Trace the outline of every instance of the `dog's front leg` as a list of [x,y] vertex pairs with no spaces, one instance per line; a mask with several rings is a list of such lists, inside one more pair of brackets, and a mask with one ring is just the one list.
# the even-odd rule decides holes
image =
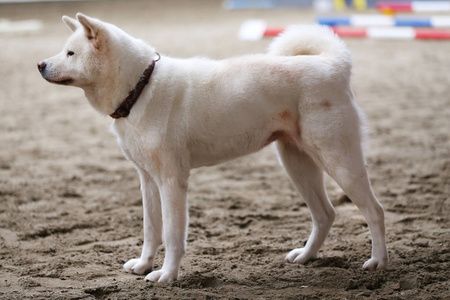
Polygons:
[[141,256],[140,258],[132,259],[123,265],[126,272],[141,275],[146,274],[153,270],[153,266],[158,247],[162,244],[162,221],[160,196],[158,187],[150,175],[145,170],[138,168],[140,178],[143,204],[144,241]]
[[181,260],[185,253],[188,223],[187,190],[187,184],[188,174],[182,175],[178,174],[178,176],[171,176],[160,181],[160,186],[163,226],[163,239],[165,246],[165,257],[163,265],[160,270],[151,272],[144,280],[156,282],[171,282],[177,279]]

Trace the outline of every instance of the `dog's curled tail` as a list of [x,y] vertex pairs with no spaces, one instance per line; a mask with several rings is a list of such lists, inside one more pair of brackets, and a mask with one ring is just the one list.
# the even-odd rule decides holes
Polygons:
[[309,55],[320,55],[326,57],[331,58],[333,62],[350,72],[352,64],[350,52],[344,43],[329,27],[318,25],[295,25],[289,27],[277,37],[274,40],[269,47],[268,53],[272,55],[286,56]]

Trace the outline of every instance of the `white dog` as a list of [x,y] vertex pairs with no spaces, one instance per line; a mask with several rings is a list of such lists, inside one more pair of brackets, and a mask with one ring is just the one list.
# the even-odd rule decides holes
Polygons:
[[[257,151],[275,141],[280,161],[311,211],[313,228],[305,247],[291,250],[285,258],[290,262],[302,264],[316,256],[328,233],[335,217],[335,212],[325,192],[323,179],[324,171],[332,177],[364,214],[372,235],[372,256],[362,267],[369,270],[385,269],[389,263],[385,240],[384,211],[373,193],[366,169],[361,144],[361,113],[356,105],[350,85],[351,68],[352,64],[350,54],[343,42],[328,29],[320,26],[293,26],[271,44],[268,54],[238,57],[219,61],[202,58],[180,59],[161,56],[151,46],[127,34],[115,26],[78,13],[75,20],[64,15],[63,20],[73,32],[60,54],[38,63],[39,70],[44,78],[53,83],[76,86],[82,88],[93,107],[101,113],[113,117],[112,129],[125,156],[133,162],[140,176],[144,214],[144,242],[141,256],[124,263],[125,272],[147,275],[146,280],[158,282],[170,282],[177,279],[181,260],[185,253],[188,221],[187,189],[190,169],[219,163]],[[165,242],[165,258],[161,270],[152,271],[158,247]]]

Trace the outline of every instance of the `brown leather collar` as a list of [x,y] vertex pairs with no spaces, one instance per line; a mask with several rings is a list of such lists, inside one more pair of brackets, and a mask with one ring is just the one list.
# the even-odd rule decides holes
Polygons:
[[151,63],[144,72],[141,76],[137,84],[134,89],[129,92],[129,94],[121,104],[116,110],[115,112],[110,115],[112,118],[117,119],[128,116],[132,107],[137,101],[145,86],[147,85],[152,74],[156,63],[159,59],[159,53],[158,58]]

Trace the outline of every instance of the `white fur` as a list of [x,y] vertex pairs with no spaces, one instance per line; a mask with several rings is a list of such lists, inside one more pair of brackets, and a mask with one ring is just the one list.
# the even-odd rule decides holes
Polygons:
[[[162,282],[177,280],[181,258],[185,253],[188,218],[186,195],[190,169],[202,166],[213,165],[257,151],[275,141],[280,161],[311,210],[313,229],[305,247],[292,250],[286,257],[289,262],[303,263],[316,256],[327,235],[336,215],[324,189],[323,172],[327,172],[342,188],[363,213],[369,225],[373,240],[372,257],[363,267],[370,270],[387,268],[388,258],[385,242],[384,211],[373,192],[368,178],[361,146],[361,115],[350,88],[351,56],[345,45],[328,29],[318,26],[293,26],[272,43],[268,54],[247,56],[218,61],[201,58],[179,59],[163,56],[157,63],[151,79],[128,117],[113,121],[112,129],[124,154],[135,165],[140,177],[144,211],[144,242],[141,257],[128,261],[124,266],[125,271],[137,274],[148,274],[146,280]],[[142,72],[157,55],[152,47],[128,35],[117,27],[77,13],[77,20],[63,16],[64,22],[74,31],[61,53],[40,63],[46,69],[41,71],[43,77],[52,82],[74,85],[83,88],[90,103],[101,113],[107,115],[113,113],[137,82]],[[152,271],[157,249],[164,241],[166,248],[164,263],[160,270]],[[74,51],[74,55],[68,56],[67,51]]]

